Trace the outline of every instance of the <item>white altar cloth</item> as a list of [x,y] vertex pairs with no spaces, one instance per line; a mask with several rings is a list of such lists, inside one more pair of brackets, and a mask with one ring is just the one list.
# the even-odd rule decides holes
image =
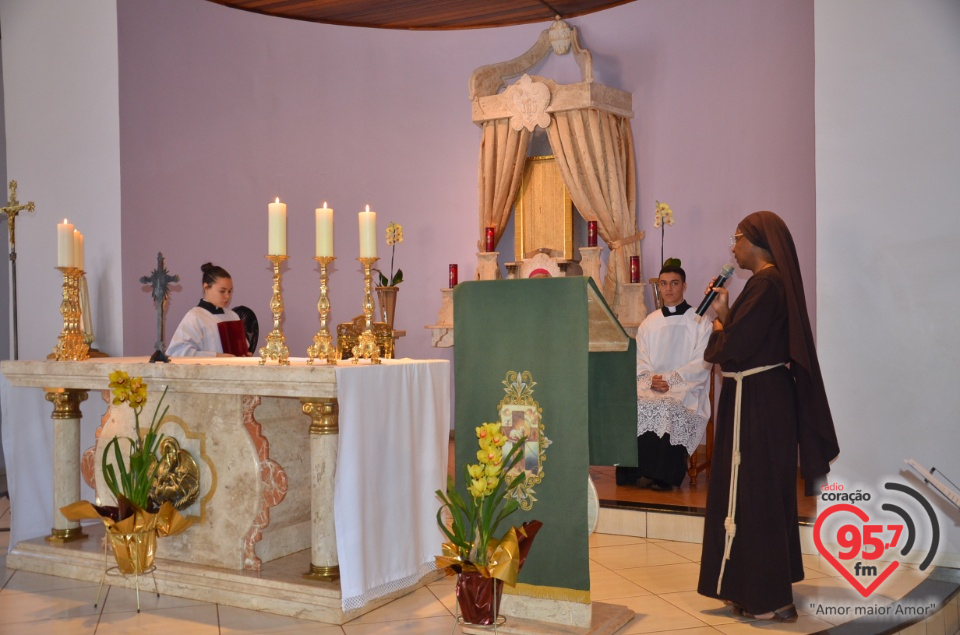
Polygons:
[[[445,360],[403,360],[384,360],[381,365],[340,363],[336,368],[339,427],[338,463],[334,489],[334,513],[343,611],[354,610],[375,599],[409,586],[433,569],[443,538],[436,524],[436,490],[446,488],[450,418],[450,362]],[[4,375],[0,379],[3,415],[3,440],[11,502],[11,550],[20,541],[47,534],[52,526],[53,491],[50,468],[53,461],[53,432],[50,419],[51,405],[44,400],[42,389],[12,386]],[[274,387],[272,367],[262,369],[262,379],[254,393],[294,396],[290,386]],[[100,413],[88,407],[83,421],[82,446],[88,448]],[[176,363],[256,366],[256,359],[227,361],[215,358]],[[292,366],[304,365],[304,360],[291,358]],[[114,363],[141,361],[119,357]],[[93,497],[85,484],[82,497]],[[64,377],[50,377],[53,386]]]
[[[344,611],[355,609],[376,598],[408,586],[435,569],[434,559],[444,539],[435,519],[439,503],[434,491],[445,488],[449,442],[449,364],[423,363],[410,360],[383,360],[382,365],[338,365],[337,370],[338,400],[340,404],[339,456],[334,497],[337,544]],[[363,403],[363,408],[349,408],[353,403]]]

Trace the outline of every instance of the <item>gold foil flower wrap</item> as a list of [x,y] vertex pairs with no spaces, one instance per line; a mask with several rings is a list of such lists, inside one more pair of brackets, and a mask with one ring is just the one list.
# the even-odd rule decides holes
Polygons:
[[511,527],[500,540],[491,539],[487,546],[489,566],[477,565],[460,557],[458,548],[452,543],[447,542],[442,545],[442,555],[435,557],[437,567],[452,572],[476,571],[485,577],[497,578],[510,586],[515,586],[517,579],[533,540],[542,525],[541,521],[531,521],[519,527]]
[[170,502],[164,502],[157,513],[151,513],[132,506],[133,514],[116,521],[112,516],[118,512],[116,507],[98,507],[87,501],[79,501],[59,509],[68,520],[99,519],[103,524],[121,573],[127,574],[140,573],[152,566],[156,553],[156,539],[185,531],[193,522],[180,514]]

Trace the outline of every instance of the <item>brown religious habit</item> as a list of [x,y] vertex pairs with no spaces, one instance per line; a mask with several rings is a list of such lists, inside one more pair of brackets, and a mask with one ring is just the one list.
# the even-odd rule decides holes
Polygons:
[[739,445],[741,455],[735,505],[735,533],[728,559],[724,565],[725,529],[731,479],[736,380],[725,376],[718,407],[715,448],[709,485],[698,593],[728,601],[755,615],[774,611],[793,604],[791,584],[803,579],[796,496],[796,473],[798,457],[804,479],[813,480],[826,474],[839,449],[812,335],[794,243],[785,223],[773,212],[757,212],[743,219],[737,229],[752,243],[769,251],[775,266],[756,271],[733,304],[721,330],[713,332],[704,359],[720,365],[724,374],[773,367],[742,378]]

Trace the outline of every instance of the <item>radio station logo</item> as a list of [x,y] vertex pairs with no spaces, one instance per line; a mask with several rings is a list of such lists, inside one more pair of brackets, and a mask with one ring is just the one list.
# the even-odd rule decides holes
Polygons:
[[[834,483],[823,486],[820,499],[831,504],[818,515],[814,528],[814,542],[821,555],[865,598],[872,594],[901,564],[912,551],[926,549],[926,555],[919,566],[920,571],[926,570],[936,556],[940,537],[940,528],[934,509],[928,500],[912,487],[896,482],[886,482],[885,486],[884,501],[879,512],[870,503],[873,497],[870,493],[859,490],[847,492],[842,484]],[[913,514],[899,504],[909,504]]]

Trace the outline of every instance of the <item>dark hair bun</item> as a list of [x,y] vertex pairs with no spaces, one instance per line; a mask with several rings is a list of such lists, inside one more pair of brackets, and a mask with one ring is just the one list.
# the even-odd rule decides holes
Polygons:
[[203,273],[202,280],[204,285],[213,285],[218,279],[225,278],[231,278],[230,274],[224,269],[209,262],[207,262],[200,267]]

